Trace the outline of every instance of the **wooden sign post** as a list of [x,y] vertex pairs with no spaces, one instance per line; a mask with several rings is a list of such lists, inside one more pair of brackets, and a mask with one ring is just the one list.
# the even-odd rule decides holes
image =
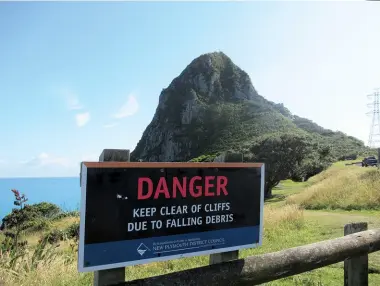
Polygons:
[[[209,258],[209,263],[210,265],[224,262],[234,260],[239,258],[239,250],[233,250],[235,251],[223,252],[219,253],[211,254]],[[214,162],[243,162],[243,154],[236,154],[224,153],[214,159]],[[264,199],[262,196],[262,200]],[[263,219],[261,216],[261,220]]]
[[[121,268],[116,268],[104,270],[94,271],[94,286],[106,286],[120,283],[125,281],[125,267],[119,267]],[[99,162],[107,162],[111,161],[122,162],[130,162],[130,150],[105,149],[104,149],[99,158]]]
[[[368,286],[368,253],[359,257],[354,257],[350,259],[344,261],[344,286]],[[365,222],[359,222],[357,223],[353,223],[345,225],[344,230],[344,236],[359,232],[364,231],[368,229],[368,224]]]

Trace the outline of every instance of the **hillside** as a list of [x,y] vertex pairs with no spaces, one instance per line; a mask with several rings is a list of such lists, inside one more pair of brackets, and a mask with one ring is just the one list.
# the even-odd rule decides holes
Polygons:
[[178,77],[173,80],[168,87],[161,92],[157,109],[151,122],[146,129],[132,154],[132,160],[141,159],[145,161],[186,161],[204,154],[213,154],[231,149],[242,151],[247,150],[253,142],[259,140],[262,136],[277,133],[291,133],[309,136],[311,140],[320,145],[330,146],[332,150],[332,160],[351,153],[360,153],[365,151],[364,143],[357,139],[339,132],[328,130],[307,119],[293,115],[285,106],[268,101],[255,90],[247,73],[234,64],[230,58],[220,51],[202,55],[191,62]]

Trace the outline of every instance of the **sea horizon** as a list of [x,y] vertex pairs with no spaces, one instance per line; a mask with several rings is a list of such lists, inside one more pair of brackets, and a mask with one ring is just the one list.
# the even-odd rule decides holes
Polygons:
[[67,211],[79,210],[80,204],[80,187],[79,176],[72,176],[68,177],[18,177],[0,178],[0,192],[1,196],[0,205],[0,220],[12,211],[12,209],[16,208],[13,203],[14,201],[14,196],[11,190],[16,188],[20,193],[25,194],[28,199],[28,204],[33,204],[43,202],[47,202],[52,203],[60,207],[62,210]]

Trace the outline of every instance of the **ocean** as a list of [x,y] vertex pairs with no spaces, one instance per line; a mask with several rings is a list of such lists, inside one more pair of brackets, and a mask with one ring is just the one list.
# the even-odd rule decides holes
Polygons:
[[80,186],[79,177],[69,177],[65,178],[0,178],[0,225],[1,223],[1,219],[6,215],[11,212],[12,208],[16,208],[13,204],[14,196],[10,189],[17,189],[20,193],[24,193],[28,199],[28,204],[36,203],[44,201],[56,204],[64,210],[66,211],[79,210],[80,204]]

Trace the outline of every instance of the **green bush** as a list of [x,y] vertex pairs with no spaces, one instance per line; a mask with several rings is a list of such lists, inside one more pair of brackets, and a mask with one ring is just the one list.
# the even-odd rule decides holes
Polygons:
[[213,162],[213,161],[218,154],[208,154],[206,155],[202,155],[198,157],[191,159],[190,162]]
[[68,238],[78,240],[79,238],[79,226],[80,226],[79,222],[75,223],[74,223],[67,228],[66,229],[67,236]]
[[50,219],[59,214],[63,212],[59,207],[54,204],[46,202],[42,202],[35,204],[29,205],[25,205],[22,210],[18,209],[13,209],[11,213],[6,216],[2,219],[2,224],[0,230],[6,229],[10,229],[16,227],[16,225],[22,226],[23,229],[33,226],[35,220],[43,218]]
[[45,235],[43,239],[46,239],[47,242],[51,244],[55,244],[59,242],[67,239],[67,234],[65,230],[54,229]]
[[62,230],[58,229],[54,229],[49,232],[43,237],[48,243],[53,244],[57,244],[58,242],[70,239],[74,239],[76,242],[79,238],[79,221],[78,223],[74,223]]
[[41,231],[49,228],[50,224],[50,220],[48,218],[42,217],[38,217],[34,219],[26,222],[24,224],[24,229],[31,232]]

